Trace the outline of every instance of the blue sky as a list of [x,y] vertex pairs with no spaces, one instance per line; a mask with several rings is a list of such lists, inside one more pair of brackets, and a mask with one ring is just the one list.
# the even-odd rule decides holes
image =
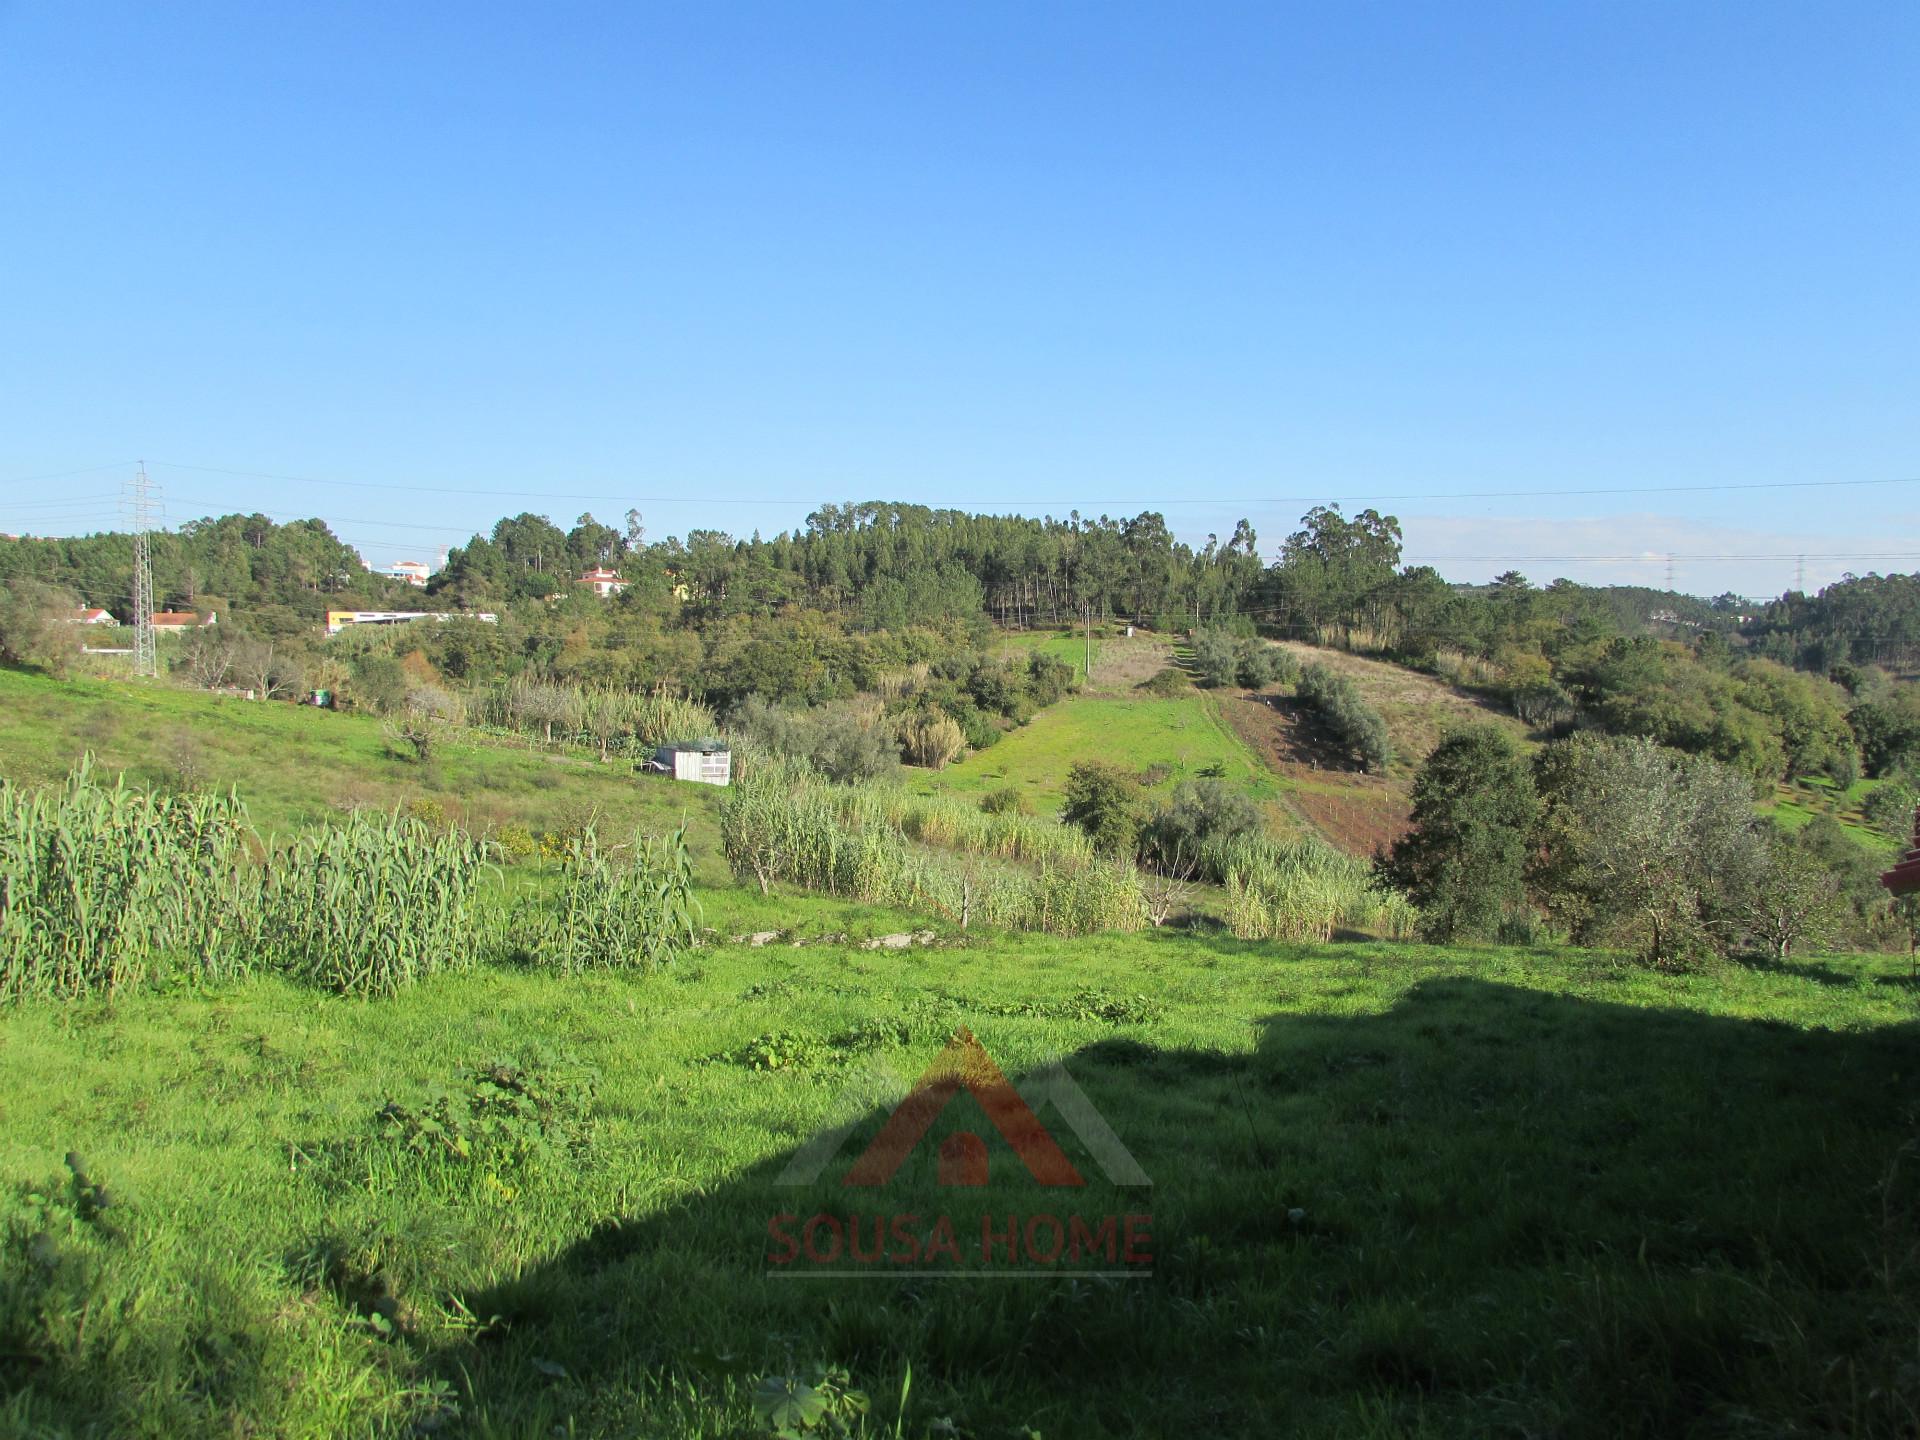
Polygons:
[[[1313,499],[1380,504],[1404,518],[1410,554],[1468,580],[1517,564],[1536,578],[1663,580],[1665,556],[1807,554],[1806,579],[1920,567],[1920,483],[1700,492],[1683,486],[1920,480],[1919,7],[1912,4],[928,5],[0,4],[0,314],[0,528],[48,533],[110,526],[126,462],[145,457],[175,519],[232,508],[324,517],[375,562],[431,553],[510,509],[616,519],[631,498],[656,536],[700,526],[772,533],[826,500],[893,498],[982,509],[1163,511],[1190,538],[1251,516],[1269,552]],[[1681,588],[1772,593],[1793,582],[1796,561],[1677,561]],[[1525,558],[1650,554],[1644,565]],[[1553,497],[1541,491],[1632,488],[1644,493]]]

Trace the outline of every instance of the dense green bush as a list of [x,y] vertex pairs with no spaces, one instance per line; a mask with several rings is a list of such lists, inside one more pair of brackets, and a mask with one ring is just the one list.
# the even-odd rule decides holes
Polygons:
[[1313,709],[1329,736],[1358,762],[1363,770],[1376,773],[1384,770],[1392,758],[1384,719],[1364,701],[1350,678],[1321,664],[1309,664],[1302,669],[1296,686],[1299,699]]
[[1118,766],[1101,761],[1080,761],[1071,765],[1064,791],[1063,821],[1082,830],[1098,852],[1112,857],[1132,855],[1141,820],[1141,794],[1136,780]]
[[[1262,828],[1259,810],[1243,792],[1218,779],[1204,778],[1180,781],[1170,799],[1139,829],[1138,852],[1141,863],[1163,875],[1199,875],[1206,872],[1206,856],[1222,853],[1235,842],[1258,836]],[[1224,879],[1215,872],[1206,878]]]
[[1507,916],[1527,908],[1525,868],[1538,811],[1531,770],[1511,736],[1495,725],[1469,726],[1446,735],[1420,768],[1413,787],[1412,829],[1397,841],[1379,868],[1384,880],[1409,896],[1421,912],[1421,937],[1442,944],[1464,939],[1494,939]]
[[1007,785],[989,791],[981,797],[980,807],[983,812],[995,815],[1009,813],[1028,815],[1033,814],[1033,807],[1029,798],[1015,786]]
[[884,777],[899,770],[899,745],[892,723],[883,716],[876,702],[837,701],[814,707],[788,708],[751,697],[735,707],[727,722],[728,734],[735,742],[773,754],[804,760],[833,780],[845,783]]
[[1223,630],[1204,627],[1192,633],[1192,645],[1195,674],[1199,683],[1209,688],[1235,684],[1239,668],[1239,655],[1235,637]]
[[1253,637],[1242,637],[1236,643],[1236,678],[1239,684],[1249,689],[1259,689],[1274,683],[1296,683],[1301,667],[1290,651]]

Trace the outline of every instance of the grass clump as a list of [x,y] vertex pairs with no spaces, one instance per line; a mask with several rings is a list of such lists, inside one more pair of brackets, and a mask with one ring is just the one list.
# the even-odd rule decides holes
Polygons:
[[479,889],[488,867],[486,846],[457,830],[437,831],[409,816],[356,812],[337,825],[303,836],[273,857],[259,884],[257,953],[268,965],[329,989],[356,995],[389,994],[423,976],[473,963],[481,909]]
[[82,762],[61,786],[31,791],[0,780],[0,995],[73,997],[116,992],[169,971],[177,961],[203,974],[218,968],[229,935],[240,922],[248,864],[246,811],[236,794],[148,794],[116,778],[111,786],[99,782],[90,760]]
[[1339,928],[1365,929],[1394,940],[1413,936],[1418,914],[1402,894],[1378,887],[1369,864],[1313,838],[1288,845],[1253,836],[1241,836],[1204,851],[1203,863],[1224,882],[1227,894],[1226,921],[1233,934],[1242,939],[1327,942]]
[[691,864],[684,829],[663,837],[636,836],[629,846],[630,860],[624,864],[600,848],[595,830],[590,826],[568,839],[561,863],[562,885],[558,904],[550,909],[523,907],[517,928],[540,965],[568,974],[598,969],[659,970],[694,940],[701,909],[692,894]]

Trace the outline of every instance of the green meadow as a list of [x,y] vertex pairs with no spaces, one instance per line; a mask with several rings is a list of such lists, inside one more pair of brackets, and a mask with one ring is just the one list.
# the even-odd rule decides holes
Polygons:
[[[847,942],[749,947],[726,937],[646,979],[489,970],[439,977],[381,1002],[352,1002],[266,979],[218,991],[21,1008],[0,1016],[0,1175],[7,1205],[2,1426],[17,1435],[747,1435],[765,1433],[765,1397],[835,1366],[870,1404],[853,1434],[985,1436],[1912,1433],[1920,1176],[1911,1164],[1914,993],[1901,966],[1854,960],[1661,978],[1578,953],[1251,945],[1194,936],[954,941],[895,952]],[[840,1182],[903,1088],[964,1025],[1015,1080],[1058,1058],[1153,1183],[1119,1188],[1055,1111],[1040,1116],[1087,1183],[1041,1187],[965,1093],[885,1187],[853,1190]],[[923,1241],[947,1215],[974,1268],[982,1218],[1004,1235],[1008,1217],[1142,1215],[1141,1264],[1117,1276],[1053,1277],[1026,1252],[992,1274],[888,1273],[894,1265],[775,1264],[771,1222],[899,1215]],[[806,899],[719,893],[710,910],[723,933],[780,918],[796,938],[870,932],[891,918]],[[963,1129],[987,1141],[988,1187],[958,1192],[937,1184],[938,1142]],[[849,1120],[852,1133],[822,1177],[798,1188],[777,1183],[801,1146]]]
[[57,781],[89,752],[103,774],[123,773],[131,783],[168,788],[238,788],[261,834],[287,835],[325,822],[355,808],[408,806],[482,834],[512,825],[537,833],[594,818],[608,834],[669,830],[686,818],[691,846],[706,878],[723,879],[716,820],[719,794],[708,786],[678,785],[637,772],[631,761],[601,762],[587,751],[530,750],[523,741],[490,739],[472,731],[451,732],[424,765],[402,757],[408,747],[389,740],[382,721],[369,717],[127,682],[76,680],[62,683],[0,667],[0,776],[33,785]]
[[[1662,976],[1583,950],[1236,942],[1209,928],[1075,939],[960,931],[918,915],[733,884],[717,852],[717,791],[635,777],[627,767],[467,738],[421,764],[397,758],[375,720],[168,692],[0,676],[0,773],[51,780],[87,749],[143,785],[238,784],[262,829],[297,830],[354,804],[441,805],[450,820],[540,828],[579,813],[656,830],[690,822],[703,938],[659,972],[558,974],[537,954],[456,964],[383,999],[352,1000],[271,974],[0,1009],[0,1436],[895,1437],[1912,1435],[1920,1421],[1920,1166],[1913,1163],[1919,991],[1904,958],[1821,957]],[[1070,760],[1093,753],[1166,768],[1156,787],[1212,766],[1269,799],[1276,783],[1211,715],[1209,698],[1093,694],[1056,705],[988,751],[918,783],[953,794],[1018,783],[1048,810]],[[940,1107],[882,1184],[849,1184],[915,1079],[967,1034],[1020,1086],[1079,1185],[1030,1171],[1033,1137],[965,1090]],[[542,892],[559,877],[537,862],[503,869],[487,905]],[[1040,1096],[1058,1064],[1084,1099]],[[1103,1126],[1144,1173],[1115,1173]]]
[[909,783],[918,793],[975,796],[1009,785],[1028,797],[1039,814],[1058,811],[1069,769],[1076,760],[1098,758],[1120,763],[1146,781],[1150,794],[1163,795],[1182,779],[1217,772],[1261,802],[1276,801],[1283,784],[1220,720],[1216,699],[1197,690],[1170,698],[1145,695],[1078,695],[1040,712],[996,744],[936,773],[913,772]]

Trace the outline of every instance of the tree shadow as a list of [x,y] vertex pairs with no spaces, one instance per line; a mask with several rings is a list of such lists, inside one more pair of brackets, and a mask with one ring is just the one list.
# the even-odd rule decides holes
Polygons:
[[1825,986],[1853,988],[1863,983],[1862,977],[1848,971],[1836,968],[1827,962],[1780,960],[1769,957],[1753,956],[1740,958],[1736,963],[1745,969],[1760,973],[1789,976]]
[[[707,1189],[601,1226],[542,1265],[459,1298],[482,1326],[433,1360],[485,1432],[653,1433],[738,1400],[753,1378],[798,1373],[815,1360],[842,1365],[874,1395],[877,1430],[890,1434],[906,1391],[900,1434],[1266,1435],[1271,1433],[1661,1435],[1740,1430],[1911,1433],[1920,1386],[1903,1353],[1920,1313],[1912,1298],[1920,1231],[1909,1090],[1920,1026],[1846,1033],[1610,1003],[1471,979],[1416,982],[1385,1012],[1362,1009],[1378,987],[1328,999],[1350,1013],[1265,1015],[1248,1050],[1161,1043],[1141,1026],[1074,1049],[1063,1068],[1154,1182],[1149,1190],[1113,1183],[1100,1144],[1057,1103],[1036,1108],[1084,1186],[1038,1186],[971,1097],[958,1096],[884,1186],[841,1183],[890,1118],[892,1096],[872,1095],[816,1179],[786,1184],[822,1144],[818,1131]],[[948,1214],[964,1247],[986,1221],[1071,1215],[1149,1215],[1151,1267],[1066,1276],[1028,1256],[989,1279],[930,1262],[775,1260],[774,1218],[910,1216],[916,1237]],[[990,1052],[1044,1049],[1045,1020],[981,1016],[975,1024]],[[985,1186],[942,1186],[942,1155],[961,1130],[984,1137]],[[890,1057],[904,1077],[918,1072],[941,1042],[917,1043]],[[785,1081],[803,1102],[821,1078]]]

